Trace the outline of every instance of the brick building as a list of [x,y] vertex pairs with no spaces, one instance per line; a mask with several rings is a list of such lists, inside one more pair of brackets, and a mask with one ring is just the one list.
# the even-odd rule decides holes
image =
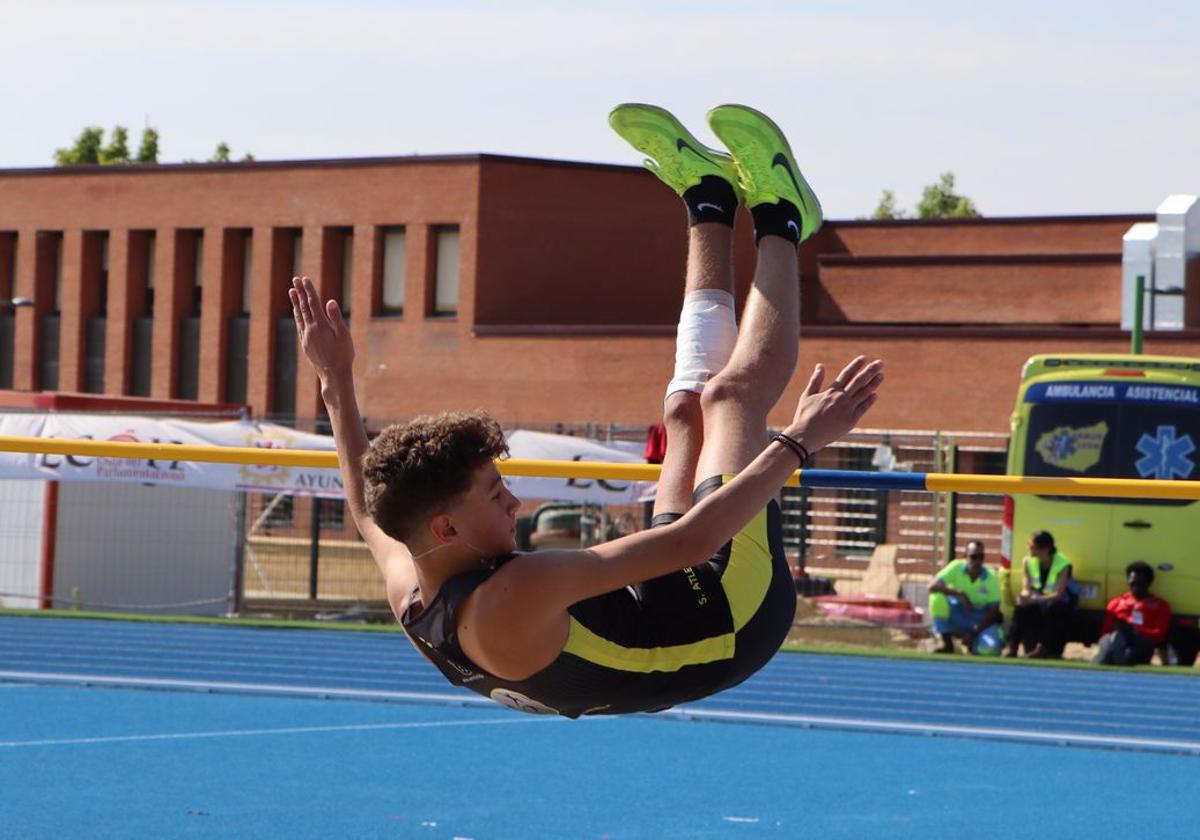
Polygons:
[[[253,414],[306,425],[321,414],[316,383],[299,361],[286,290],[294,273],[312,274],[324,294],[341,299],[356,341],[360,399],[370,426],[441,408],[487,408],[507,426],[600,423],[642,427],[656,421],[671,366],[686,247],[683,210],[677,198],[639,168],[474,155],[470,156],[16,170],[0,171],[0,301],[30,297],[32,307],[0,308],[0,389],[107,395],[128,410],[178,408],[181,401],[251,406]],[[801,249],[803,340],[794,394],[817,359],[836,366],[861,351],[888,360],[888,384],[869,422],[875,429],[1002,433],[957,437],[959,471],[999,471],[1019,370],[1031,352],[1126,350],[1130,336],[1120,330],[1122,235],[1148,215],[829,223]],[[337,505],[258,497],[248,500],[244,544],[277,571],[275,596],[318,592],[337,598],[378,590],[377,575]],[[802,560],[827,567],[883,541],[897,546],[897,570],[929,570],[952,542],[929,495],[844,491],[811,498],[787,532]],[[889,441],[920,469],[939,467],[931,434],[864,435],[834,454],[839,467],[868,468],[875,441]],[[958,536],[998,542],[996,501],[974,500],[960,507]],[[1147,335],[1146,352],[1200,356],[1200,328]],[[754,263],[749,217],[741,215],[735,256],[740,292],[745,293]],[[11,392],[0,401],[14,407],[50,397]],[[785,423],[793,407],[785,400],[773,420]]]
[[[597,422],[645,424],[655,421],[670,368],[685,254],[684,215],[677,198],[638,168],[474,155],[259,163],[0,170],[0,298],[30,297],[34,306],[0,311],[0,387],[249,404],[258,416],[314,418],[320,410],[316,384],[298,365],[286,289],[293,273],[313,274],[324,294],[341,298],[356,341],[361,401],[372,426],[432,409],[487,407],[507,425]],[[1122,351],[1130,339],[1120,329],[1121,236],[1149,215],[830,223],[801,250],[803,329],[799,381],[818,358],[835,365],[862,351],[887,359],[890,380],[870,424],[882,428],[1005,431],[1020,365],[1034,351]],[[1148,335],[1147,352],[1200,356],[1200,329]],[[745,290],[754,261],[748,216],[742,215],[736,259],[740,288]]]

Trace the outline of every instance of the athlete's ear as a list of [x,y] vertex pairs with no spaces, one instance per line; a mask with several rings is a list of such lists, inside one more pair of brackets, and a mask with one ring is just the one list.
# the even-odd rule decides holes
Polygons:
[[431,519],[430,524],[430,529],[434,537],[440,542],[450,542],[457,533],[450,516],[447,514],[439,514]]

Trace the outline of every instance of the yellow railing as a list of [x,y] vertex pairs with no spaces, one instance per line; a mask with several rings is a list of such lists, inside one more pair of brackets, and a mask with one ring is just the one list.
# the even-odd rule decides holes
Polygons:
[[[1009,476],[937,473],[892,473],[810,469],[796,471],[788,482],[789,486],[830,487],[1008,494],[1027,494],[1200,500],[1200,481]],[[0,452],[41,453],[137,460],[214,462],[316,468],[338,468],[336,453],[325,451],[108,441],[11,436],[0,436]],[[501,474],[536,477],[601,479],[629,481],[657,481],[660,470],[658,465],[578,461],[555,461],[524,459],[507,459],[496,462]]]

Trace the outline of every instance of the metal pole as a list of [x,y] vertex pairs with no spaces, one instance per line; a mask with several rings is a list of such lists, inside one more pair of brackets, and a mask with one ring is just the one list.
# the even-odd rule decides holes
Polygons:
[[811,520],[810,512],[811,508],[811,492],[810,488],[800,487],[799,492],[798,514],[799,524],[798,555],[800,567],[805,569],[807,559]]
[[39,609],[46,610],[55,608],[54,586],[55,582],[56,541],[58,518],[59,483],[55,480],[45,481],[45,488],[42,521],[41,576],[39,590]]
[[243,612],[244,592],[245,544],[248,537],[246,530],[246,511],[247,495],[244,491],[230,494],[233,500],[234,518],[234,535],[233,566],[231,578],[231,590],[229,598],[229,613],[236,616]]
[[[931,525],[931,559],[935,571],[941,568],[940,535],[941,522],[940,515],[943,502],[943,497],[941,493],[935,491],[931,499],[932,520]],[[941,435],[941,431],[935,431],[933,445],[934,451],[933,455],[934,471],[942,474],[943,459]]]
[[316,602],[318,595],[318,579],[320,544],[320,510],[321,498],[313,496],[311,502],[310,553],[309,599]]
[[1131,336],[1131,354],[1138,355],[1142,354],[1144,326],[1143,328],[1145,288],[1145,275],[1137,275],[1135,283],[1134,317]]
[[[945,523],[945,535],[942,547],[942,565],[944,566],[954,559],[956,550],[957,530],[956,519],[957,515],[958,493],[951,491],[945,494],[946,504],[944,513]],[[947,439],[943,468],[946,473],[955,473],[957,465],[957,445],[955,440],[952,436]]]

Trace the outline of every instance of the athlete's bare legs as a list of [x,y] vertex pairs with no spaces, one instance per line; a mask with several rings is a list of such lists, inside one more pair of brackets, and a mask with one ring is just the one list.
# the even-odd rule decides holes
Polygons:
[[754,220],[758,262],[736,343],[729,362],[706,386],[702,398],[705,439],[696,472],[700,479],[739,472],[759,454],[767,442],[767,416],[792,378],[798,354],[800,320],[797,245],[820,227],[822,216],[819,202],[803,178],[785,136],[768,117],[746,106],[730,105],[714,108],[708,115],[710,126],[733,155],[745,204]]
[[688,213],[689,245],[684,295],[677,332],[675,371],[666,391],[663,418],[668,444],[654,507],[654,513],[683,513],[691,508],[697,461],[704,442],[703,415],[700,396],[712,377],[726,364],[736,339],[732,268],[732,231],[739,202],[738,173],[731,156],[702,144],[668,111],[653,105],[630,103],[617,106],[608,119],[613,129],[646,157],[645,167],[682,197]]
[[[654,514],[686,512],[692,504],[697,464],[704,441],[704,427],[700,393],[680,389],[668,394],[665,401],[663,419],[668,443],[654,505]],[[721,290],[733,296],[732,241],[732,228],[718,223],[696,224],[689,229],[689,244],[684,296],[700,290]]]
[[767,441],[767,417],[791,379],[798,355],[799,335],[799,280],[796,245],[778,236],[766,236],[760,241],[753,285],[748,295],[737,341],[730,361],[708,384],[701,397],[705,438],[695,473],[702,479],[717,475],[737,473],[761,452]]

